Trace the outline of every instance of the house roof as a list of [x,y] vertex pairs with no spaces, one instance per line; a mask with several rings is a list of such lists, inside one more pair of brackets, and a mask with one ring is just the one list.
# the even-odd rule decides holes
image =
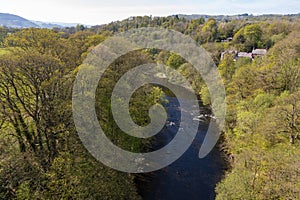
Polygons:
[[238,55],[238,57],[245,57],[252,58],[252,53],[243,52],[239,52]]
[[268,52],[267,51],[266,49],[256,49],[252,51],[252,54],[259,55],[264,55]]

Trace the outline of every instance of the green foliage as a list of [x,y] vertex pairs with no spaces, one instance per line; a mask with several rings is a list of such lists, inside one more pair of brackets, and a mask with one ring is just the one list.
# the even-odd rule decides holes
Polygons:
[[[139,199],[134,183],[133,176],[120,173],[104,167],[85,152],[84,148],[77,138],[72,120],[71,94],[72,84],[77,65],[81,62],[81,53],[87,52],[86,42],[91,46],[104,39],[105,36],[94,36],[90,34],[79,33],[69,38],[62,37],[62,35],[49,30],[39,29],[25,29],[6,38],[5,43],[12,53],[1,56],[0,63],[0,114],[1,118],[0,135],[1,148],[0,154],[1,158],[0,167],[0,199],[89,199]],[[122,143],[137,150],[142,143],[123,139]],[[146,108],[148,103],[158,101],[156,95],[160,95],[159,91],[155,90],[144,104]]]
[[[299,30],[291,33],[278,41],[269,51],[266,57],[261,60],[256,60],[252,62],[244,61],[235,63],[235,70],[229,71],[227,68],[234,65],[225,58],[220,64],[219,69],[226,81],[228,117],[226,117],[227,129],[225,135],[227,150],[233,159],[231,163],[231,170],[227,172],[226,176],[218,185],[216,189],[218,199],[298,199],[300,194],[300,189],[299,185],[300,175],[299,167],[300,162],[299,151],[300,144],[299,135],[300,131],[299,106],[300,99],[299,92],[300,81],[299,72],[300,68],[298,47],[299,43]],[[252,41],[258,41],[261,36],[261,31],[257,24],[245,26],[244,34],[246,43]],[[274,35],[284,30],[274,30]]]
[[0,56],[8,54],[10,52],[9,49],[5,48],[0,48]]
[[33,199],[34,197],[34,196],[31,192],[30,186],[28,182],[23,182],[19,187],[19,188],[16,193],[16,199],[20,200],[24,200]]
[[203,85],[200,92],[201,98],[203,105],[210,105],[211,103],[210,94],[207,86],[205,85]]
[[175,69],[178,69],[180,66],[186,62],[181,56],[174,53],[170,53],[170,55],[168,59],[166,64],[171,67]]
[[[189,35],[210,52],[226,85],[227,103],[226,129],[224,134],[226,150],[233,160],[224,180],[216,186],[217,199],[299,199],[300,175],[299,151],[300,109],[300,59],[299,19],[286,17],[259,17],[251,16],[240,19],[221,20],[210,18],[206,22],[204,18],[189,20],[177,16],[161,17],[135,17],[101,26],[89,28],[81,26],[65,29],[14,29],[0,28],[0,187],[0,199],[141,199],[137,193],[133,175],[115,171],[104,166],[92,158],[82,145],[77,135],[72,121],[71,94],[72,83],[79,68],[83,60],[91,49],[114,33],[142,27],[160,27],[176,30]],[[110,109],[110,95],[114,86],[122,75],[133,67],[147,63],[155,63],[164,64],[178,70],[201,96],[203,103],[208,106],[211,102],[208,89],[194,68],[178,55],[166,51],[150,49],[132,52],[119,58],[109,67],[99,85],[96,96],[96,109],[101,126],[116,145],[134,152],[141,152],[151,145],[151,140],[139,140],[122,133],[114,121]],[[163,90],[147,84],[135,92],[130,102],[130,113],[134,122],[142,126],[147,125],[150,121],[148,114],[149,107],[162,102]],[[231,55],[220,61],[221,52],[228,49],[247,51],[260,47],[269,48],[266,56],[254,61],[239,58],[236,62]],[[233,36],[233,41],[219,42]]]
[[190,22],[186,31],[187,34],[190,34],[198,29],[200,25],[204,24],[205,22],[206,21],[202,18],[197,19],[191,20],[191,22]]
[[5,27],[1,27],[0,25],[0,47],[4,46],[3,45],[3,41],[5,38],[5,36],[6,38],[9,32],[9,29]]
[[226,39],[230,37],[233,37],[234,34],[234,30],[237,25],[238,24],[236,24],[232,21],[228,22],[224,22],[220,23],[218,27],[219,35],[221,39]]
[[252,51],[252,49],[258,48],[262,46],[262,33],[263,33],[260,25],[258,24],[251,24],[242,28],[234,35],[233,40],[236,43],[241,43],[244,45],[242,49],[240,50],[248,51]]
[[244,35],[247,43],[251,44],[253,49],[258,47],[258,45],[261,41],[262,34],[262,30],[260,26],[261,25],[256,24],[252,24],[245,27],[244,31]]
[[204,37],[207,38],[206,41],[207,42],[212,42],[216,40],[218,36],[218,28],[216,20],[214,18],[210,18],[204,25],[201,30]]
[[225,179],[217,186],[216,190],[218,194],[216,199],[298,199],[300,193],[299,180],[300,173],[299,166],[299,159],[295,159],[299,153],[299,149],[293,148],[289,145],[280,145],[267,151],[253,146],[254,147],[249,148],[240,154],[239,159],[233,167],[233,170],[227,174]]
[[233,41],[236,43],[244,43],[246,39],[245,40],[244,32],[244,28],[242,28],[236,33],[235,34],[233,38]]
[[222,61],[220,63],[218,67],[220,74],[224,80],[225,81],[230,81],[235,72],[235,66],[234,57],[231,55],[226,54]]

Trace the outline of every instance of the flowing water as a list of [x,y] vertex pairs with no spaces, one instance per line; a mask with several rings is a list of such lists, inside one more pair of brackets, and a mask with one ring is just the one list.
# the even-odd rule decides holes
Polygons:
[[[146,200],[201,200],[201,199],[206,200],[215,199],[215,191],[214,191],[216,184],[220,181],[226,167],[225,160],[217,146],[205,158],[201,159],[198,158],[198,153],[207,130],[209,121],[201,120],[196,138],[195,138],[193,143],[183,156],[169,166],[157,171],[140,175],[137,179],[139,194]],[[168,111],[168,123],[155,140],[154,149],[160,148],[172,140],[177,131],[180,118],[180,114],[179,103],[175,97],[167,97],[169,102],[165,105]],[[200,107],[201,114],[204,114],[208,112],[204,107]]]

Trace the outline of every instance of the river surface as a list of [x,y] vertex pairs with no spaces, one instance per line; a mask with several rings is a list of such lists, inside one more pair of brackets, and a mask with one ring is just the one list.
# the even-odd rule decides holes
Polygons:
[[[199,122],[199,129],[193,143],[187,151],[179,159],[169,166],[157,171],[140,175],[137,179],[138,193],[146,200],[206,200],[215,199],[215,192],[214,190],[216,185],[221,179],[226,168],[226,164],[223,155],[217,146],[203,159],[199,159],[198,154],[207,130],[209,122],[204,119]],[[178,129],[180,122],[180,114],[179,103],[175,97],[167,97],[169,102],[165,104],[168,114],[168,122],[166,126],[158,135],[155,139],[155,143],[153,147],[154,150],[162,147],[172,140]],[[208,111],[204,107],[200,107],[200,113],[205,115]],[[190,113],[193,115],[198,115],[195,113]]]

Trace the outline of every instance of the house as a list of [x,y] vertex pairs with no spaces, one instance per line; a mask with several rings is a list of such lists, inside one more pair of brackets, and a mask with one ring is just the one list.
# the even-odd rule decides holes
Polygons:
[[253,57],[260,57],[264,56],[267,52],[267,50],[265,49],[253,49],[252,53]]
[[233,55],[234,59],[235,62],[237,59],[245,57],[248,58],[252,59],[252,60],[256,58],[256,57],[260,57],[264,56],[267,52],[267,50],[265,49],[253,49],[253,51],[251,52],[240,52],[233,50],[227,50],[221,53],[221,60],[223,60],[225,55],[228,54],[229,54]]
[[238,52],[234,50],[227,50],[221,53],[221,60],[223,60],[226,54],[230,54],[234,56],[235,58],[237,56]]
[[253,59],[253,54],[252,53],[244,52],[238,52],[237,57],[236,59],[244,57],[247,58]]

